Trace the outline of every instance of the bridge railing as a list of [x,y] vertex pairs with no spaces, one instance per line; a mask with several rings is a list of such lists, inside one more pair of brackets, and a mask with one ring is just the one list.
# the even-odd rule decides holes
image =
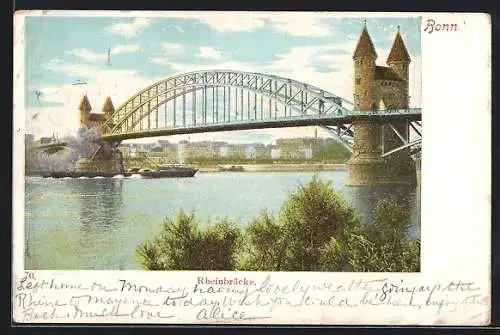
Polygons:
[[411,107],[413,108],[402,108],[392,109],[376,110],[362,111],[358,110],[354,110],[349,114],[352,115],[395,115],[421,114],[421,108],[415,108]]
[[[250,124],[273,122],[282,122],[307,119],[308,120],[329,120],[337,118],[342,118],[347,116],[374,115],[384,116],[385,115],[395,115],[420,114],[420,108],[410,108],[408,109],[395,109],[379,111],[353,111],[349,113],[345,113],[341,111],[335,114],[325,114],[321,115],[315,114],[306,114],[292,115],[284,117],[260,119],[246,119],[242,120],[240,119],[232,120],[229,122],[222,122],[194,124],[179,126],[174,126],[157,129],[171,129],[194,128],[203,128],[209,126],[222,126],[227,125]],[[142,130],[134,129],[126,130],[126,132],[139,132]],[[150,129],[145,129],[144,131],[152,130]]]
[[340,119],[352,116],[360,116],[364,115],[379,116],[404,115],[417,115],[421,114],[421,108],[404,108],[402,109],[391,109],[367,111],[351,110],[338,110],[323,114],[311,113],[294,114],[285,116],[278,116],[266,118],[246,119],[237,119],[212,122],[206,122],[195,124],[191,123],[187,124],[153,128],[139,129],[134,125],[131,127],[118,127],[115,131],[103,130],[104,135],[108,135],[115,134],[115,135],[146,131],[156,129],[160,130],[192,128],[203,128],[209,126],[219,126],[245,124],[257,124],[277,122],[282,122],[298,120],[325,120]]

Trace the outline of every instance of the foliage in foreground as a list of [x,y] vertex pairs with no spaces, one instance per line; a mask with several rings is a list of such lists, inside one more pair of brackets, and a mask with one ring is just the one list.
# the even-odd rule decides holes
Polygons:
[[217,221],[214,225],[201,230],[194,215],[179,211],[175,221],[167,219],[163,224],[159,233],[151,239],[140,244],[137,249],[137,253],[144,268],[151,270],[234,270],[234,260],[237,244],[240,238],[240,232],[232,223],[225,219]]
[[409,210],[387,202],[380,202],[374,210],[373,222],[362,229],[353,208],[326,182],[314,177],[310,182],[291,193],[282,206],[278,216],[274,216],[264,212],[250,221],[246,228],[240,230],[233,223],[226,219],[217,221],[214,225],[201,229],[193,214],[179,212],[175,221],[167,220],[162,226],[161,231],[150,240],[140,244],[137,250],[144,268],[151,270],[232,270],[255,271],[398,271],[417,272],[420,268],[420,241],[408,238]]

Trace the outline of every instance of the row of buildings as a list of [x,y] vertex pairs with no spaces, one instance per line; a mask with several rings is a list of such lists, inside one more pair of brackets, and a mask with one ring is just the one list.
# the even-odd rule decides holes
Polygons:
[[121,143],[121,149],[124,157],[139,157],[145,155],[151,157],[163,157],[170,161],[184,162],[188,161],[199,160],[238,159],[244,160],[289,159],[311,159],[323,148],[329,143],[335,140],[329,139],[310,137],[303,138],[277,139],[276,144],[250,143],[234,144],[225,142],[215,141],[201,141],[197,142],[181,141],[178,143],[172,143],[166,140],[160,140],[155,143],[140,144],[136,143]]
[[42,137],[37,139],[36,140],[34,135],[32,134],[25,134],[25,147],[29,147],[42,144],[48,144],[57,142],[57,139],[54,133],[51,137]]

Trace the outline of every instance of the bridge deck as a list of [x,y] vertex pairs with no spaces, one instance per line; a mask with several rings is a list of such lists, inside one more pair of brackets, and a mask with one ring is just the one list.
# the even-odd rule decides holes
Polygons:
[[290,117],[277,119],[232,121],[225,123],[211,123],[178,127],[141,130],[131,132],[102,134],[101,138],[107,141],[118,141],[149,137],[167,136],[183,134],[228,131],[257,129],[274,128],[293,127],[321,125],[335,126],[336,125],[349,124],[357,120],[370,120],[382,122],[405,121],[417,121],[421,120],[421,111],[416,109],[406,113],[400,113],[390,112],[386,113],[380,112],[374,112],[352,113],[348,115],[338,116],[317,116],[311,115]]

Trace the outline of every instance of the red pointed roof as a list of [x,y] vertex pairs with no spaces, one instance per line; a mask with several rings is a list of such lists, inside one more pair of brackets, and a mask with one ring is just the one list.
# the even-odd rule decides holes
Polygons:
[[92,109],[88,98],[87,95],[84,95],[81,100],[78,108],[81,112],[82,111],[90,112]]
[[399,29],[399,25],[398,28],[397,33],[387,60],[387,65],[391,62],[398,61],[404,61],[409,62],[412,60],[411,59],[404,43],[400,34]]
[[105,101],[103,106],[102,109],[103,112],[111,112],[115,111],[115,109],[110,97],[108,96]]
[[368,32],[366,25],[365,25],[362,31],[360,36],[355,50],[353,55],[353,59],[355,59],[361,57],[371,57],[369,56],[376,58],[377,56],[374,46]]

